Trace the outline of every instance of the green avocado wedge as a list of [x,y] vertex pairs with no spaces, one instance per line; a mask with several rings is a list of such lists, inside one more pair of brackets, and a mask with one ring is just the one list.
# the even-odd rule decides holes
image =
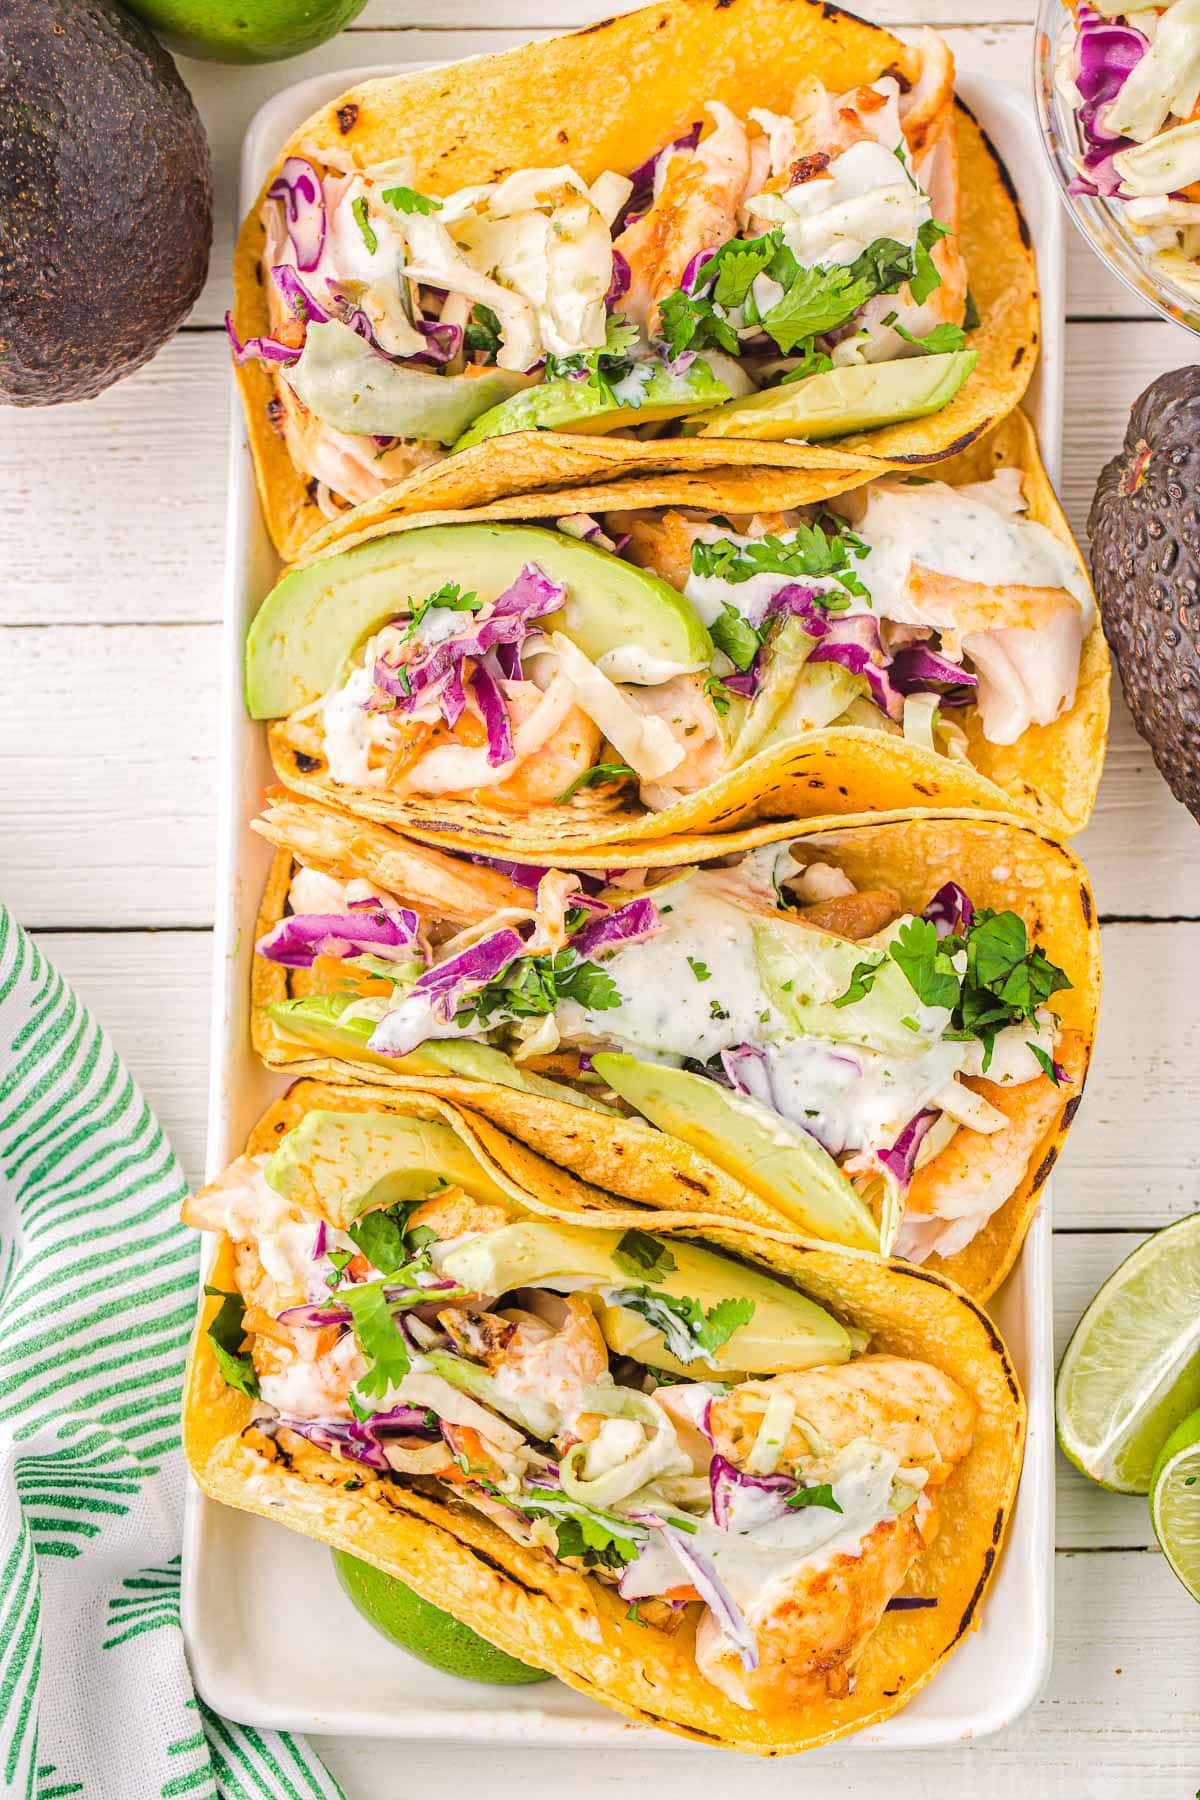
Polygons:
[[268,1185],[294,1204],[337,1223],[352,1222],[368,1210],[424,1199],[444,1185],[456,1185],[472,1198],[491,1204],[507,1205],[504,1192],[449,1127],[440,1123],[391,1113],[338,1112],[314,1108],[282,1139],[264,1167]]
[[[771,1373],[849,1361],[854,1346],[847,1330],[812,1300],[762,1272],[685,1240],[523,1219],[498,1230],[463,1239],[442,1258],[442,1272],[468,1289],[499,1294],[527,1286],[570,1289],[591,1285],[602,1291],[638,1289],[642,1292],[698,1302],[707,1311],[730,1299],[751,1300],[754,1310],[707,1359],[718,1368]],[[638,1333],[643,1321],[626,1306],[610,1303],[604,1310],[637,1322],[621,1341],[638,1343],[637,1356],[663,1367],[675,1366],[662,1352],[662,1334],[653,1326]],[[645,1257],[632,1257],[622,1248],[631,1234],[642,1251],[659,1250],[663,1259],[647,1269]]]
[[851,364],[768,389],[720,407],[699,421],[690,435],[768,440],[821,440],[927,416],[945,407],[975,367],[979,353],[971,349],[901,359],[877,364]]
[[453,444],[472,420],[526,386],[525,376],[494,367],[475,375],[444,375],[387,361],[347,325],[331,320],[308,325],[303,354],[287,372],[287,382],[311,412],[330,426],[349,433]]
[[423,1599],[402,1581],[347,1553],[334,1550],[333,1563],[341,1587],[357,1610],[378,1632],[422,1662],[449,1675],[482,1684],[502,1686],[525,1685],[553,1679],[547,1672],[520,1662],[486,1640],[467,1625]]
[[471,1040],[431,1039],[399,1059],[370,1051],[366,1046],[376,1021],[356,1013],[344,1023],[339,1015],[352,1003],[350,997],[339,995],[312,995],[269,1004],[267,1010],[274,1023],[288,1035],[331,1056],[389,1069],[401,1075],[471,1079],[542,1095],[549,1099],[611,1116],[613,1110],[589,1094],[523,1069],[501,1050]]
[[879,1227],[870,1211],[828,1153],[811,1136],[747,1098],[726,1091],[698,1075],[663,1065],[644,1063],[629,1055],[604,1052],[593,1056],[593,1069],[613,1090],[659,1128],[695,1148],[732,1177],[780,1211],[803,1236],[877,1252],[880,1247]]
[[615,648],[634,647],[657,660],[693,667],[711,663],[713,641],[689,602],[666,581],[605,551],[558,532],[533,526],[482,523],[428,526],[390,534],[303,565],[286,574],[267,597],[249,629],[245,657],[245,695],[253,719],[283,718],[327,692],[358,645],[389,620],[451,581],[488,604],[509,588],[527,564],[534,564],[567,591],[563,607],[540,622],[546,631],[561,630],[593,663]]
[[510,397],[477,418],[453,446],[456,452],[492,438],[526,430],[559,430],[596,435],[685,416],[730,401],[730,389],[715,377],[705,360],[700,358],[676,375],[657,363],[639,392],[637,405],[613,405],[606,389],[592,383],[563,378],[549,381]]

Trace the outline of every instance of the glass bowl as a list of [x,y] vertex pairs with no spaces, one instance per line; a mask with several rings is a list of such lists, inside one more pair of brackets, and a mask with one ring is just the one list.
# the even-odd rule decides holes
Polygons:
[[1069,185],[1075,170],[1070,158],[1083,149],[1073,109],[1055,86],[1055,58],[1065,34],[1073,29],[1073,15],[1063,0],[1039,0],[1034,37],[1034,91],[1043,145],[1065,207],[1075,226],[1107,267],[1134,294],[1164,318],[1200,334],[1200,306],[1195,297],[1148,267],[1139,236],[1125,224],[1120,203],[1071,192]]

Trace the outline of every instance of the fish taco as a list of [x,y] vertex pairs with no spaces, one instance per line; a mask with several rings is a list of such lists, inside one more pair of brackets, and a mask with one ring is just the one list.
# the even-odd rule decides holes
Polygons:
[[394,519],[287,574],[265,600],[247,635],[245,696],[252,715],[266,720],[279,778],[296,790],[430,839],[538,861],[605,844],[638,843],[776,818],[965,806],[1031,812],[1055,833],[1079,830],[1090,812],[1103,758],[1108,714],[1108,659],[1086,572],[1041,465],[1029,422],[1018,412],[930,477],[884,475],[807,507],[728,513],[697,504],[693,483],[668,480],[513,499],[469,512]]
[[640,1203],[792,1230],[807,1238],[899,1255],[948,1274],[980,1299],[993,1292],[1014,1261],[1083,1089],[1099,997],[1099,939],[1086,874],[1072,855],[1025,826],[972,816],[861,822],[832,831],[774,826],[731,851],[729,839],[695,840],[677,861],[569,871],[463,857],[282,794],[254,824],[278,848],[259,921],[252,982],[254,1047],[269,1065],[291,1072],[436,1090],[482,1114],[589,1183]]
[[184,1205],[186,1222],[219,1235],[185,1387],[185,1446],[194,1478],[213,1499],[257,1513],[376,1565],[510,1653],[630,1718],[708,1743],[766,1755],[800,1751],[888,1717],[917,1692],[977,1621],[1012,1509],[1023,1448],[1024,1403],[1004,1346],[985,1316],[953,1286],[923,1272],[709,1219],[617,1208],[553,1170],[486,1122],[426,1095],[299,1083],[260,1120],[242,1157]]
[[924,465],[969,442],[1020,401],[1037,356],[1037,296],[1032,247],[1008,178],[985,134],[954,97],[952,54],[932,31],[912,45],[817,0],[671,0],[588,29],[432,71],[371,79],[330,103],[294,133],[240,232],[229,327],[267,521],[285,558],[362,502],[411,511],[474,505],[500,495],[651,470],[749,466],[824,472],[824,492],[840,486],[836,471]]

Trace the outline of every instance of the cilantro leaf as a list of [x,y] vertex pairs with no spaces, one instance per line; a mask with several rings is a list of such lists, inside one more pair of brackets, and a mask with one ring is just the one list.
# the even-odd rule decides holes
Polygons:
[[733,355],[738,355],[740,346],[736,334],[715,312],[709,300],[691,296],[679,288],[665,296],[660,304],[660,330],[672,357],[676,357],[689,348],[700,348],[710,340]]
[[423,599],[413,612],[402,641],[407,641],[412,638],[428,613],[436,608],[458,611],[476,611],[483,605],[474,591],[463,592],[457,583],[447,582]]
[[726,655],[739,671],[745,672],[750,669],[761,646],[762,637],[733,604],[727,602],[723,606],[721,613],[709,628],[714,645]]
[[407,1221],[417,1202],[399,1202],[392,1206],[365,1213],[353,1224],[348,1227],[348,1234],[368,1261],[384,1275],[393,1275],[408,1264],[412,1249],[407,1233]]
[[[867,547],[857,535],[845,529],[835,529],[837,522],[831,520],[831,526],[798,524],[786,537],[769,534],[739,544],[725,537],[714,542],[694,541],[690,552],[693,574],[715,577],[736,586],[762,574],[780,574],[798,577],[833,577],[848,592],[870,600],[869,592],[852,567],[852,559],[859,559],[867,553]],[[818,602],[830,611],[843,610],[848,603],[841,595],[826,593]]]
[[881,957],[876,962],[863,961],[857,964],[852,971],[850,981],[846,990],[833,1000],[834,1007],[839,1009],[855,1003],[865,997],[871,990],[879,970],[885,959]]
[[914,272],[908,282],[911,299],[919,305],[924,303],[941,283],[941,276],[932,258],[931,252],[934,245],[949,234],[949,228],[930,218],[920,226],[914,251]]
[[561,357],[548,353],[545,359],[545,381],[586,376],[588,385],[597,388],[610,403],[616,403],[611,384],[631,370],[640,341],[639,329],[622,315],[613,313],[607,320],[605,346],[584,352]]
[[911,344],[924,354],[941,354],[960,350],[966,345],[965,330],[951,323],[943,322],[938,325],[923,338],[918,338],[899,323],[896,315],[891,314],[883,322],[891,327],[902,339]]
[[356,1385],[356,1393],[364,1399],[382,1399],[409,1371],[411,1365],[407,1343],[396,1321],[392,1304],[386,1298],[383,1281],[346,1286],[341,1293],[341,1301],[351,1312],[355,1336],[369,1367]]
[[786,1504],[789,1509],[797,1510],[811,1506],[822,1507],[841,1514],[844,1510],[834,1497],[832,1485],[827,1482],[809,1487],[797,1487],[794,1493],[788,1497]]
[[623,1234],[613,1253],[613,1260],[625,1275],[654,1284],[660,1282],[678,1266],[669,1247],[659,1239],[637,1228],[631,1228]]
[[785,385],[803,380],[813,375],[830,371],[834,366],[831,356],[825,353],[810,347],[803,351],[800,362],[780,379],[779,385]]
[[1059,1070],[1053,1059],[1046,1051],[1036,1044],[1030,1042],[1026,1046],[1032,1053],[1046,1075],[1056,1087],[1062,1085]]
[[476,303],[472,309],[469,321],[464,332],[464,349],[467,354],[481,353],[488,364],[494,363],[502,342],[502,333],[498,315],[489,307],[482,303]]
[[585,770],[571,782],[552,804],[565,805],[580,789],[596,784],[602,784],[636,778],[636,770],[624,763],[599,763]]
[[727,716],[732,699],[739,698],[715,674],[705,678],[704,693],[710,700],[719,717]]
[[426,195],[406,186],[400,185],[382,190],[381,197],[384,202],[391,205],[407,215],[418,214],[427,216],[442,209],[443,201]]
[[652,1293],[645,1290],[629,1289],[616,1291],[611,1297],[611,1303],[625,1306],[640,1316],[662,1333],[670,1353],[683,1363],[711,1359],[712,1354],[726,1343],[740,1326],[748,1323],[755,1310],[755,1303],[748,1299],[726,1298],[707,1310],[694,1298]]
[[465,1027],[473,1021],[488,1027],[505,1021],[544,1016],[553,1012],[562,999],[571,999],[590,1011],[608,1010],[621,1004],[621,995],[611,977],[597,964],[579,958],[569,944],[561,950],[532,957],[517,957],[496,979],[466,999],[455,1014],[455,1023]]
[[704,962],[688,955],[686,959],[696,981],[706,981],[711,979],[711,971]]
[[221,1298],[222,1304],[207,1328],[206,1335],[222,1375],[226,1383],[251,1398],[259,1398],[259,1382],[250,1352],[242,1348],[246,1337],[244,1323],[245,1303],[240,1293],[206,1285],[204,1291],[207,1296]]
[[826,332],[845,322],[871,296],[872,288],[868,279],[854,277],[848,269],[839,265],[829,268],[817,265],[807,269],[801,269],[781,299],[762,316],[762,327],[784,353],[789,353],[805,339]]
[[364,242],[369,253],[374,254],[378,247],[377,236],[369,220],[368,203],[365,196],[360,195],[352,201],[351,212],[358,226]]
[[958,1002],[961,983],[950,957],[939,941],[936,928],[932,922],[921,918],[912,918],[899,927],[888,953],[905,975],[917,996],[924,1005],[953,1009]]
[[850,273],[857,279],[869,282],[873,295],[884,295],[896,292],[904,282],[910,279],[914,271],[914,256],[912,248],[887,236],[872,241],[860,255],[849,266]]

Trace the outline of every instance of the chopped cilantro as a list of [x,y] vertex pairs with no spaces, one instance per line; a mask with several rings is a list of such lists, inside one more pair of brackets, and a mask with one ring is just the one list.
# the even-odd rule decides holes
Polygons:
[[245,1303],[240,1293],[206,1285],[204,1291],[207,1296],[220,1298],[223,1302],[205,1332],[225,1383],[252,1398],[259,1397],[259,1383],[250,1352],[243,1348],[246,1336],[244,1324]]
[[597,784],[604,784],[636,778],[636,771],[626,763],[599,763],[585,770],[572,781],[553,804],[564,805],[582,788]]
[[968,332],[978,328],[981,320],[977,305],[969,288],[966,293],[963,329]]
[[[711,542],[693,541],[691,553],[692,571],[697,575],[717,578],[736,586],[762,574],[778,574],[800,577],[834,577],[847,592],[870,600],[870,594],[852,567],[852,559],[860,560],[868,553],[864,541],[850,530],[838,529],[832,518],[828,529],[819,522],[812,525],[799,524],[786,538],[770,534],[740,544],[726,537]],[[845,597],[832,593],[821,595],[820,602],[829,611],[844,610],[848,603]]]
[[711,702],[718,716],[723,717],[728,714],[731,701],[737,696],[715,674],[705,678],[704,692]]
[[923,338],[918,338],[899,323],[895,315],[891,315],[884,321],[903,339],[925,354],[940,354],[958,351],[964,348],[966,340],[963,329],[949,322],[939,324]]
[[352,201],[351,210],[369,254],[374,254],[378,247],[377,236],[369,221],[368,204],[365,196],[360,195]]
[[330,1290],[335,1290],[339,1285],[349,1263],[355,1254],[353,1250],[337,1249],[328,1251],[328,1259],[334,1270],[333,1276],[329,1279],[327,1284]]
[[688,955],[686,960],[696,980],[701,982],[711,979],[711,971],[703,961]]
[[874,962],[864,961],[857,964],[853,969],[847,989],[833,1000],[834,1007],[839,1009],[855,1003],[864,998],[871,990],[879,970],[885,958],[881,958]]
[[401,1202],[389,1207],[367,1212],[348,1228],[348,1233],[368,1261],[384,1275],[393,1275],[408,1263],[411,1251],[406,1229],[408,1218],[417,1203]]
[[726,655],[739,671],[744,673],[750,669],[761,646],[762,636],[731,603],[725,603],[719,616],[710,626],[710,632],[714,645]]
[[659,1283],[678,1266],[669,1247],[659,1239],[637,1228],[631,1228],[623,1234],[613,1253],[613,1260],[625,1275],[654,1284]]
[[469,354],[483,354],[485,362],[494,364],[502,342],[501,326],[498,315],[490,308],[482,303],[476,303],[472,309],[469,321],[464,332],[464,350]]
[[773,339],[783,353],[790,353],[805,341],[841,325],[871,297],[873,290],[869,279],[855,278],[850,269],[838,265],[828,268],[817,265],[807,269],[801,269],[783,297],[762,316],[761,326]]
[[457,583],[447,582],[424,598],[413,611],[402,640],[406,642],[412,638],[429,612],[435,609],[459,611],[474,611],[480,609],[484,603],[479,600],[475,591],[464,592]]
[[809,1487],[798,1487],[793,1494],[788,1497],[786,1504],[790,1509],[797,1510],[811,1506],[822,1507],[841,1514],[844,1510],[834,1497],[832,1485],[827,1482]]
[[710,1003],[710,1017],[715,1021],[725,1021],[730,1018],[730,1014],[728,1010],[723,1008],[719,1000],[713,999]]
[[553,1012],[561,999],[572,999],[589,1011],[608,1010],[621,1004],[621,996],[611,977],[595,963],[580,960],[569,944],[557,952],[515,959],[500,976],[464,1001],[455,1015],[455,1022],[463,1026],[475,1021],[486,1027],[506,1020],[544,1016]]
[[410,1370],[410,1359],[407,1343],[396,1321],[392,1304],[385,1296],[383,1281],[347,1286],[342,1293],[342,1301],[351,1312],[355,1335],[369,1367],[356,1384],[356,1394],[363,1400],[381,1400]]
[[810,376],[831,371],[834,366],[831,355],[813,348],[808,348],[803,352],[797,365],[782,376],[779,385],[785,385],[806,379]]
[[682,1363],[708,1359],[728,1341],[739,1327],[749,1322],[755,1312],[755,1303],[748,1299],[726,1298],[707,1310],[694,1298],[651,1293],[645,1290],[631,1289],[614,1292],[610,1303],[624,1306],[636,1313],[662,1333],[668,1350]]
[[932,922],[914,917],[900,926],[888,952],[905,975],[918,998],[926,1005],[953,1009],[959,997],[960,978],[948,954],[939,941],[936,928]]
[[649,1628],[648,1622],[640,1617],[639,1606],[639,1602],[635,1601],[628,1608],[625,1616],[627,1619],[637,1623],[645,1628]]
[[1056,1087],[1061,1085],[1060,1075],[1057,1066],[1050,1055],[1038,1045],[1031,1042],[1026,1045],[1046,1075]]
[[922,305],[941,284],[941,277],[932,258],[931,252],[934,245],[948,234],[949,228],[930,218],[919,227],[917,240],[914,250],[914,272],[908,283],[910,295],[915,304]]
[[547,353],[545,361],[545,381],[586,376],[588,385],[597,389],[608,404],[617,404],[611,384],[628,373],[633,364],[640,342],[639,329],[620,314],[611,314],[607,322],[605,345],[596,349],[563,357]]
[[443,202],[431,196],[426,195],[406,186],[400,185],[382,190],[381,197],[385,203],[393,206],[406,215],[419,214],[427,216],[442,209]]

